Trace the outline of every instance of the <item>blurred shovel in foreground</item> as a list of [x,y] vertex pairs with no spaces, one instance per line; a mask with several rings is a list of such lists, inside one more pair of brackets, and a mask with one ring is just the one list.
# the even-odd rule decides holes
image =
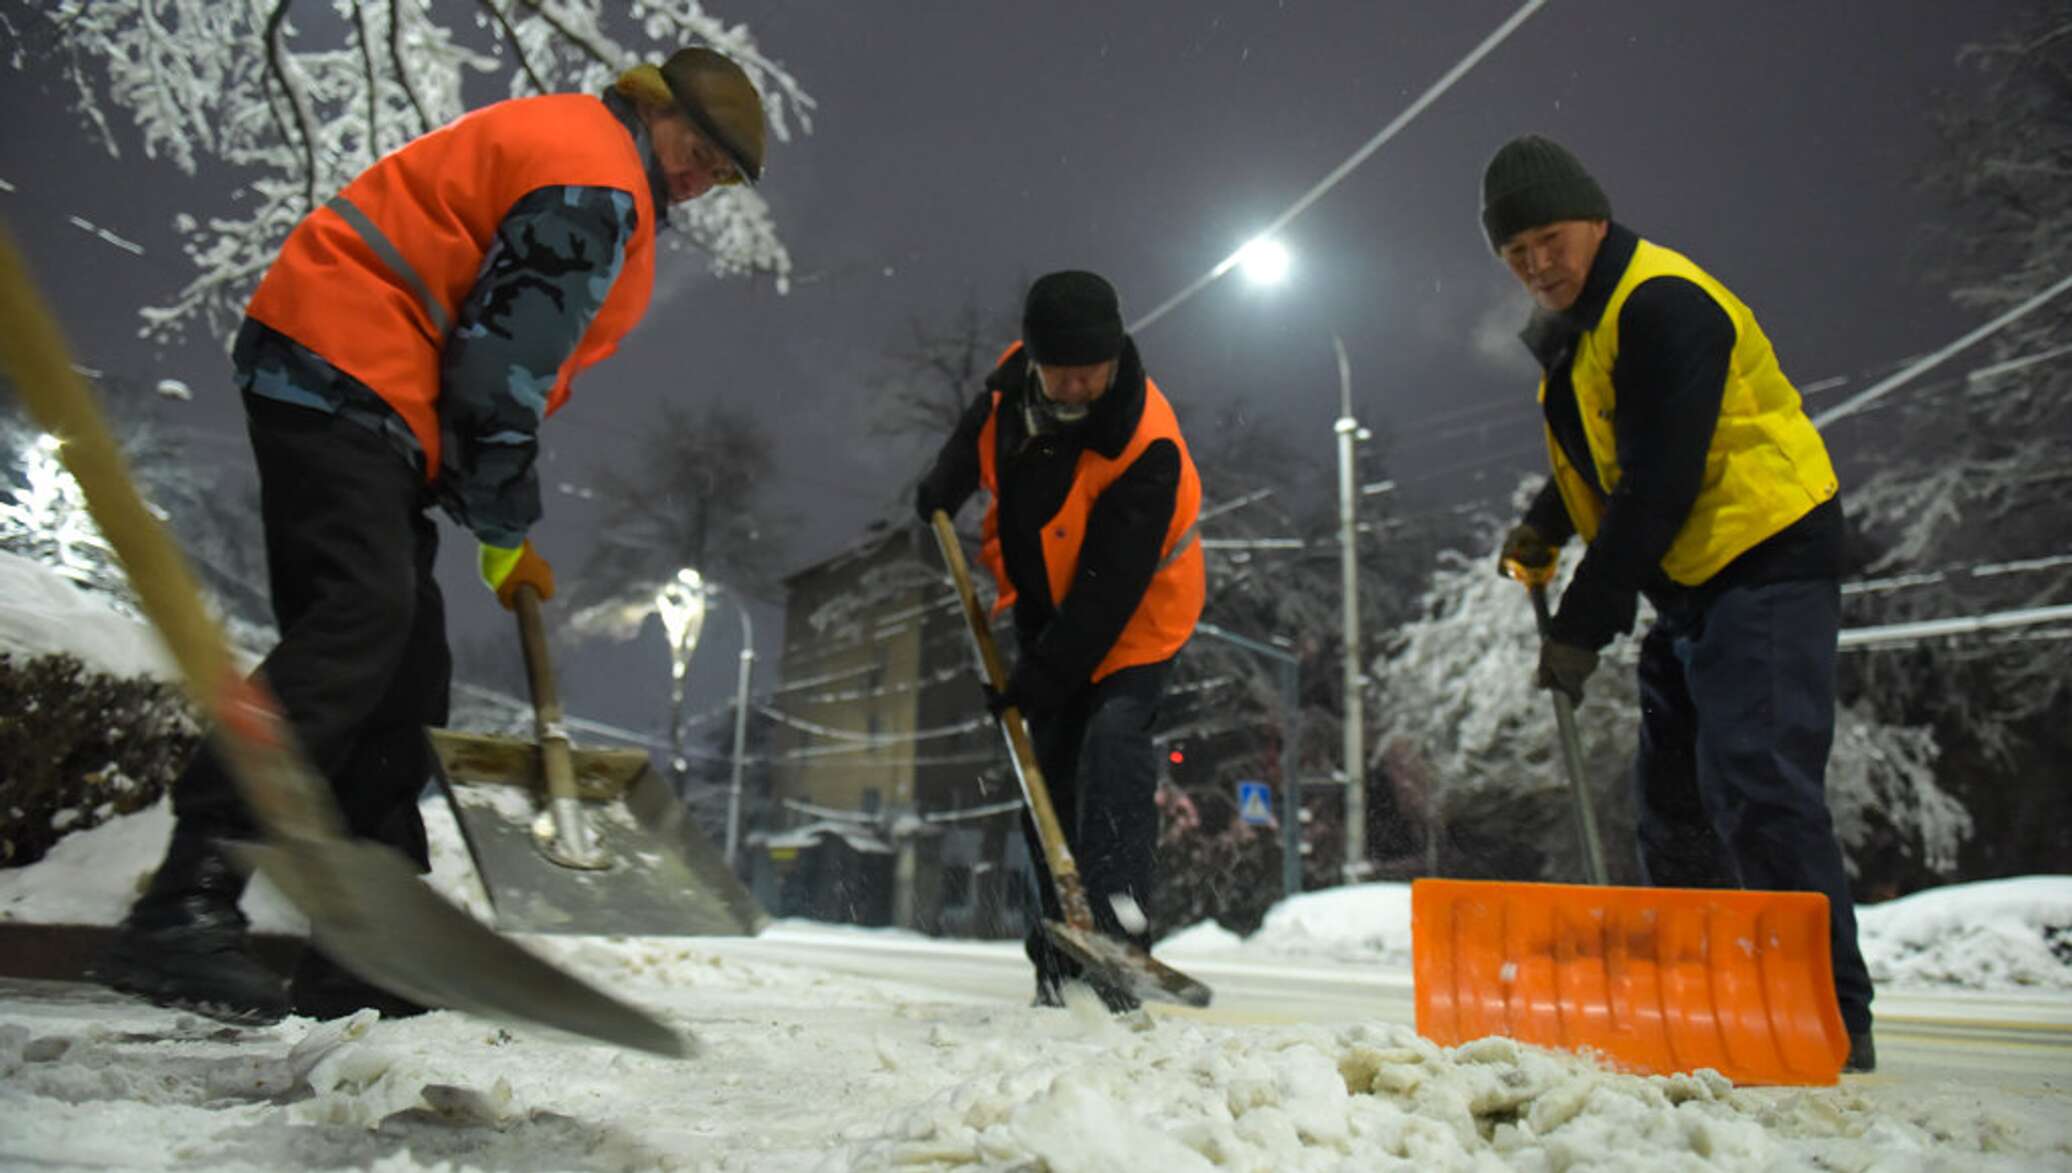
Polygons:
[[85,494],[92,516],[119,558],[144,609],[179,666],[186,689],[207,717],[239,790],[260,826],[263,842],[233,846],[239,861],[262,870],[309,919],[314,940],[325,952],[362,978],[419,1003],[537,1024],[673,1058],[691,1054],[691,1042],[664,1023],[523,950],[444,901],[418,878],[415,867],[391,848],[347,837],[328,785],[305,764],[271,695],[239,674],[221,630],[203,607],[191,573],[177,549],[135,492],[121,455],[70,356],[57,324],[36,292],[10,236],[0,230],[0,360],[35,422],[61,442],[60,457]]
[[[1831,971],[1828,901],[1822,893],[1609,886],[1583,771],[1572,701],[1554,688],[1556,723],[1592,886],[1421,879],[1411,885],[1416,1026],[1421,1035],[1444,1046],[1495,1034],[1545,1046],[1597,1053],[1625,1070],[1662,1075],[1712,1067],[1738,1084],[1834,1085],[1849,1051]],[[1529,587],[1543,640],[1550,620],[1544,593],[1554,566],[1526,567],[1511,561],[1506,571]]]
[[[1153,958],[1148,951],[1097,929],[1072,854],[1066,844],[1020,710],[1011,706],[1000,713],[999,724],[1007,740],[1026,803],[1036,825],[1065,922],[1044,921],[1044,929],[1055,945],[1093,973],[1143,999],[1175,1002],[1196,1007],[1208,1006],[1213,995],[1209,987]],[[997,690],[1006,687],[1005,667],[975,592],[966,560],[948,515],[938,509],[931,520],[933,530],[960,597],[970,635],[987,681]]]

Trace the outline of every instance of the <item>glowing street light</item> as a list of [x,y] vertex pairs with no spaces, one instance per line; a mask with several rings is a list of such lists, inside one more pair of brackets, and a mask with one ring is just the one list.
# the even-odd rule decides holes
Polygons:
[[1249,281],[1257,285],[1276,285],[1287,276],[1291,263],[1289,251],[1277,240],[1260,236],[1248,242],[1238,251],[1237,262]]

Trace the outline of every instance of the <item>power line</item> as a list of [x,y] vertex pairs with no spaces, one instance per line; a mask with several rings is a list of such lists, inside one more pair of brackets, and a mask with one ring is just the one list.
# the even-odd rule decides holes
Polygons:
[[1917,643],[1933,638],[1995,631],[2063,621],[2072,621],[2072,603],[1968,616],[1847,629],[1839,633],[1838,647],[1844,649],[1896,643]]
[[[1311,188],[1257,234],[1255,239],[1273,235],[1335,186],[1440,97],[1547,1],[1528,0],[1508,19],[1448,71],[1405,110]],[[1129,326],[1130,333],[1139,333],[1234,268],[1243,250],[1242,246],[1203,275]]]
[[2072,565],[2072,554],[2000,562],[1957,566],[1880,578],[1844,583],[1841,591],[1845,595],[1874,593],[1939,583],[1960,574],[1977,578],[1992,577],[2006,574],[2031,572]]
[[1816,427],[1822,427],[1861,411],[1869,404],[1940,364],[1956,354],[2040,307],[2072,286],[2072,274],[2068,274],[2047,289],[1884,380],[1817,416],[1812,421]]

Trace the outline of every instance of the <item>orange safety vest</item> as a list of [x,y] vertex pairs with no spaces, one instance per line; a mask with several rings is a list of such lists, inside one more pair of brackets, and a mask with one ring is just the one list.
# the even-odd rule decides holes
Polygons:
[[426,456],[428,479],[436,479],[440,465],[439,395],[442,351],[455,316],[475,283],[500,221],[521,198],[541,188],[573,184],[627,191],[635,201],[638,219],[619,274],[596,316],[559,372],[545,409],[551,415],[567,399],[573,375],[610,355],[646,310],[652,289],[656,214],[649,181],[635,140],[599,97],[566,93],[503,101],[470,113],[389,153],[295,227],[246,308],[249,316],[306,347],[381,396],[409,426]]
[[[1170,403],[1147,374],[1143,412],[1133,436],[1113,460],[1089,449],[1080,453],[1073,483],[1057,513],[1043,525],[1041,541],[1052,600],[1062,607],[1074,580],[1091,510],[1103,492],[1157,440],[1170,440],[1179,451],[1181,472],[1174,510],[1161,545],[1161,560],[1144,595],[1121,634],[1089,678],[1096,682],[1121,669],[1163,661],[1175,655],[1191,636],[1205,604],[1205,557],[1196,531],[1202,486]],[[982,557],[999,586],[996,613],[1011,605],[1016,594],[1000,550],[998,505],[997,424],[1002,393],[992,394],[992,409],[978,437],[980,481],[990,496],[982,523]],[[1003,362],[1021,346],[1017,342],[1002,355]]]

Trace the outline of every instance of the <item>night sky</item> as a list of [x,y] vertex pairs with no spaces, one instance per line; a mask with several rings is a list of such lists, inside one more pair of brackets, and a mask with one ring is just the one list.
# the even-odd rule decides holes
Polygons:
[[[973,297],[991,308],[1015,302],[1020,280],[1059,267],[1095,268],[1115,282],[1132,321],[1203,274],[1386,124],[1517,9],[1513,0],[1224,4],[1187,0],[713,3],[712,11],[742,20],[818,101],[811,134],[773,145],[763,186],[797,266],[792,290],[705,275],[696,254],[665,255],[648,321],[543,430],[545,483],[578,482],[625,450],[664,399],[752,403],[781,440],[773,498],[797,519],[781,536],[793,568],[850,545],[873,518],[907,515],[897,492],[926,453],[869,437],[871,382],[914,319],[943,321]],[[1326,469],[1335,466],[1333,331],[1347,343],[1360,419],[1395,441],[1362,468],[1362,479],[1399,478],[1409,510],[1501,495],[1544,460],[1533,425],[1532,368],[1513,337],[1528,304],[1481,238],[1476,209],[1481,164],[1509,136],[1533,130],[1563,141],[1597,174],[1622,222],[1702,263],[1752,306],[1797,382],[1868,371],[1942,344],[1976,323],[1931,283],[1927,242],[1951,217],[1915,180],[1935,149],[1929,119],[1938,93],[1967,84],[1958,48],[2004,30],[2022,8],[2002,0],[1715,4],[1553,0],[1389,144],[1282,232],[1295,264],[1283,286],[1255,289],[1233,273],[1148,328],[1137,341],[1186,426],[1235,401]],[[54,70],[0,71],[0,204],[87,364],[119,375],[185,380],[197,399],[164,410],[202,432],[207,459],[250,461],[226,358],[206,339],[168,350],[136,340],[136,305],[166,298],[188,274],[169,225],[175,212],[217,207],[225,181],[143,158],[128,134],[118,161],[83,131]],[[634,644],[589,648],[563,665],[563,694],[574,713],[656,730],[668,702],[664,641],[653,624]],[[504,632],[508,621],[473,577],[473,542],[449,527],[440,571],[458,639]],[[596,512],[582,499],[550,492],[536,543],[567,572],[579,565]],[[730,694],[739,632],[731,615],[714,615],[695,665],[696,709]],[[772,685],[781,613],[758,608],[759,687]],[[67,222],[75,214],[145,246],[143,258],[107,245]],[[1828,440],[1846,462],[1852,435],[1841,424]]]

